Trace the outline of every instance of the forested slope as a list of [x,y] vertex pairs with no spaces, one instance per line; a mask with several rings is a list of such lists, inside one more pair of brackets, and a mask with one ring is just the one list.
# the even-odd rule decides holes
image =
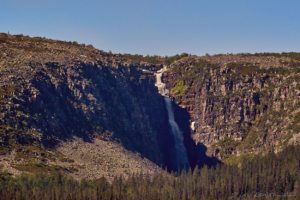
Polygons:
[[163,200],[172,199],[176,200],[187,199],[293,199],[300,199],[300,181],[299,177],[300,167],[299,163],[300,157],[300,146],[290,146],[277,154],[272,152],[264,157],[260,155],[254,156],[250,159],[243,159],[239,165],[220,165],[210,168],[206,166],[200,169],[196,168],[193,172],[183,170],[180,176],[170,175],[166,172],[155,173],[152,178],[146,173],[141,172],[132,175],[125,180],[122,176],[115,177],[110,185],[104,177],[97,179],[89,180],[83,179],[79,182],[73,180],[72,177],[62,176],[57,172],[51,175],[44,174],[24,175],[14,178],[2,176],[0,183],[0,195],[1,199],[93,199],[130,199],[134,200],[147,199],[159,199]]

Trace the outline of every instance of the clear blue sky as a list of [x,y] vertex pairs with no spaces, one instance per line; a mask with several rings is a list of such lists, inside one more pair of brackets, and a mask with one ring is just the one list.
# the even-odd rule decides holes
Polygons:
[[127,53],[148,55],[172,55],[185,52],[197,55],[225,53],[254,52],[279,52],[300,51],[300,0],[294,0],[175,0],[57,0],[0,0],[0,32],[7,32],[32,36],[40,36],[48,38],[70,41],[76,41],[80,43],[91,44],[96,48],[115,53]]

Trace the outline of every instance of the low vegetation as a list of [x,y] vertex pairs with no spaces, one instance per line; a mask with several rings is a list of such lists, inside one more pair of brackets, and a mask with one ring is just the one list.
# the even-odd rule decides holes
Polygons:
[[243,57],[250,56],[255,56],[260,57],[269,56],[273,56],[278,58],[285,57],[291,57],[289,58],[294,59],[300,61],[300,53],[296,52],[289,52],[275,53],[271,53],[266,52],[262,53],[253,53],[255,54],[247,53],[241,53],[235,54]]
[[[10,45],[15,42],[23,42],[40,43],[55,43],[68,45],[79,46],[83,46],[81,47],[87,46],[84,44],[78,44],[78,42],[76,41],[64,41],[48,39],[44,37],[34,37],[24,36],[23,34],[13,35],[8,34],[4,33],[1,33],[0,42],[0,43],[4,43]],[[91,45],[87,45],[91,47],[93,46]]]
[[171,71],[176,74],[180,74],[180,76],[174,81],[172,83],[173,86],[171,90],[171,95],[175,96],[175,98],[179,97],[180,96],[184,96],[191,90],[193,90],[194,86],[198,84],[200,80],[204,78],[208,81],[210,76],[209,71],[210,69],[214,69],[217,65],[204,60],[196,60],[198,61],[193,60],[190,65],[191,66],[186,66],[179,63],[173,65]]
[[173,56],[164,56],[164,57],[156,55],[152,56],[149,55],[145,56],[137,54],[131,55],[133,54],[129,54],[123,53],[125,54],[119,54],[119,56],[123,58],[130,59],[135,62],[141,62],[141,61],[150,63],[155,64],[164,64],[168,65],[182,58],[189,56],[191,54],[183,53],[179,55],[177,54]]

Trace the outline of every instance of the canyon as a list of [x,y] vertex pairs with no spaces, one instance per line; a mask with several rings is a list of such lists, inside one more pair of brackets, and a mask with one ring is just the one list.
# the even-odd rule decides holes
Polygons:
[[300,119],[299,101],[300,95],[300,53],[277,53],[196,56],[184,54],[169,65],[162,62],[152,63],[126,58],[122,55],[109,53],[96,49],[90,45],[19,35],[14,36],[1,33],[0,38],[0,115],[1,153],[0,157],[1,169],[13,174],[24,172],[60,170],[78,179],[104,176],[111,181],[114,176],[136,173],[143,170],[151,175],[166,168],[170,172],[182,168],[212,166],[218,163],[238,163],[241,158],[256,154],[264,154],[272,150],[279,151],[285,146],[299,143]]

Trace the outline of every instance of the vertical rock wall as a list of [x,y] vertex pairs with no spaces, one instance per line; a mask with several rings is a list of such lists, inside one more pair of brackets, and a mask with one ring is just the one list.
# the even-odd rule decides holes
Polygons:
[[299,69],[300,63],[296,61],[291,65],[290,58],[284,56],[280,58],[269,56],[261,57],[247,56],[227,56],[193,57],[185,58],[171,65],[169,70],[163,75],[162,79],[170,91],[170,95],[178,106],[178,110],[184,110],[189,114],[184,118],[188,118],[190,127],[185,129],[186,137],[191,137],[198,149],[197,162],[199,164],[204,161],[202,152],[204,148],[205,155],[211,158],[224,159],[232,158],[233,155],[238,156],[244,153],[267,151],[272,147],[279,148],[283,145],[287,145],[290,138],[299,132],[297,128],[299,97]]

